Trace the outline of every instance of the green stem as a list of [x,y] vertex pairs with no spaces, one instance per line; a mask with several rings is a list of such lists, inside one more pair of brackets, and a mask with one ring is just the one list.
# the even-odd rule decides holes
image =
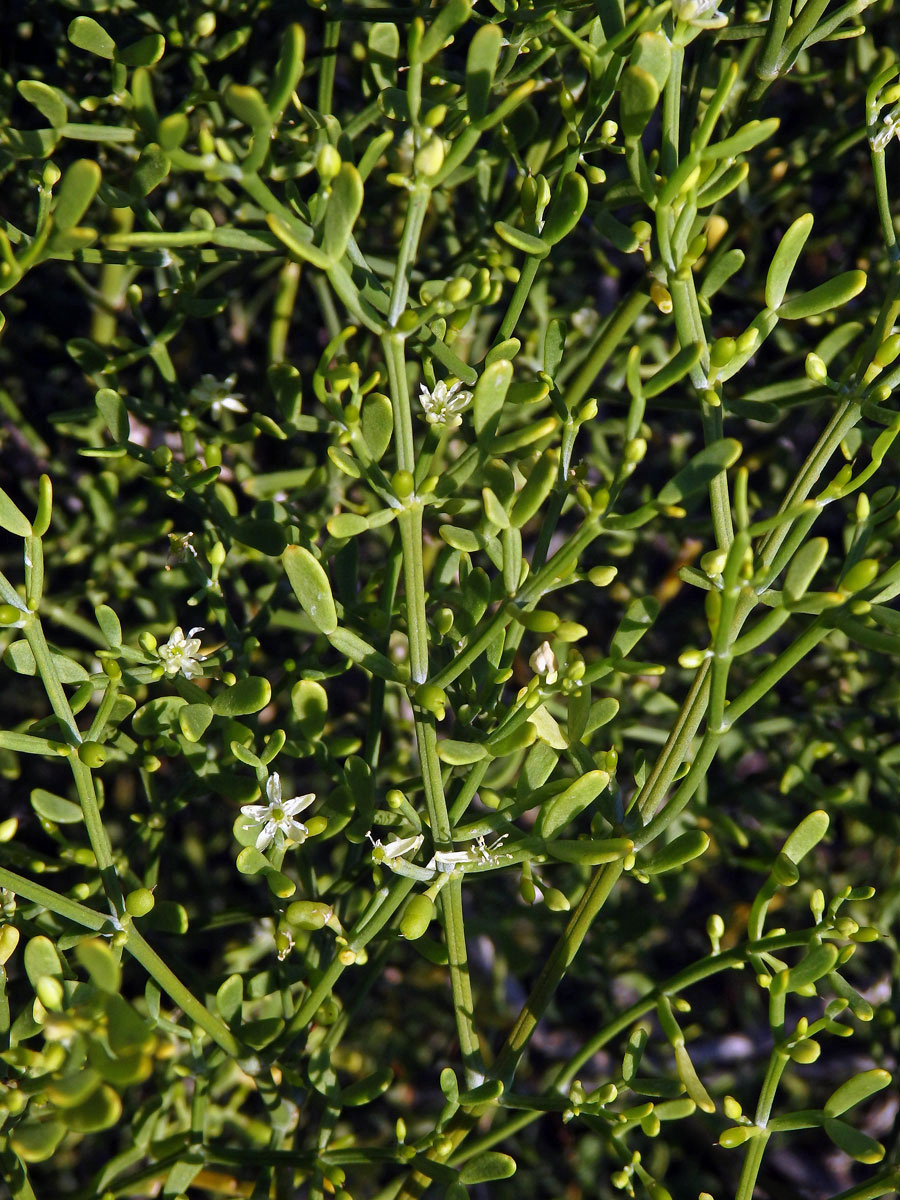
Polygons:
[[395,327],[405,308],[409,290],[409,275],[416,256],[420,235],[430,199],[430,188],[421,184],[416,184],[412,188],[396,263],[391,294],[391,303],[388,315],[388,323],[391,328]]
[[[758,1127],[764,1129],[769,1119],[780,1079],[790,1059],[788,1054],[777,1046],[772,1052],[757,1107],[755,1123]],[[761,1163],[768,1141],[769,1134],[760,1134],[749,1141],[737,1190],[735,1194],[735,1200],[752,1200]]]
[[594,920],[602,908],[623,870],[622,860],[598,869],[585,891],[563,934],[546,962],[496,1060],[492,1073],[507,1084],[511,1081],[519,1060],[538,1022],[542,1017],[567,969],[574,959]]
[[671,65],[665,88],[662,122],[662,143],[660,165],[664,175],[670,176],[679,163],[680,121],[683,59],[684,61],[684,47],[676,42],[672,47]]
[[326,115],[331,113],[333,97],[333,88],[336,70],[337,49],[340,41],[341,21],[327,20],[325,25],[320,63],[317,97],[317,105],[319,113]]
[[[422,506],[417,503],[404,508],[398,517],[403,553],[403,571],[412,682],[420,685],[428,679],[428,645],[422,536]],[[470,980],[467,967],[464,925],[460,899],[448,888],[442,898],[441,909],[448,952],[452,994],[458,1034],[470,1082],[477,1073],[479,1059]],[[445,798],[433,715],[415,705],[415,731],[425,797],[434,844],[437,850],[452,850],[452,832]],[[399,468],[414,474],[416,465],[403,339],[394,332],[382,338],[387,363],[394,413],[395,441]],[[394,280],[405,279],[405,271]]]
[[110,929],[110,917],[87,907],[42,885],[33,882],[4,867],[0,867],[0,886],[30,901],[63,918],[83,927],[99,932]]
[[603,327],[587,358],[572,381],[564,387],[564,395],[567,408],[574,410],[593,385],[599,373],[634,322],[649,302],[649,295],[638,289],[625,298]]

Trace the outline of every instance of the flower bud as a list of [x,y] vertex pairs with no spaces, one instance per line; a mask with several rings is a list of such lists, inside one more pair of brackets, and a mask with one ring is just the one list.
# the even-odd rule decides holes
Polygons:
[[424,935],[435,914],[435,907],[431,898],[424,894],[418,894],[411,897],[407,903],[400,921],[399,929],[402,936],[408,940],[416,940]]
[[137,888],[128,893],[125,898],[125,908],[129,915],[135,918],[139,918],[148,914],[153,908],[155,904],[155,899],[151,890],[146,888]]
[[660,312],[667,315],[671,313],[673,309],[673,304],[671,295],[666,287],[658,281],[654,280],[650,288],[650,298]]
[[100,767],[105,763],[107,756],[106,747],[95,741],[84,741],[78,748],[78,756],[81,762],[90,768],[95,769]]
[[414,167],[417,173],[429,177],[435,176],[440,170],[443,164],[445,155],[444,144],[441,138],[437,135],[433,135],[416,154],[414,160]]
[[335,147],[329,144],[322,147],[317,154],[315,165],[317,172],[324,185],[328,185],[339,173],[342,165],[341,156]]
[[873,360],[876,365],[883,368],[891,364],[900,354],[900,333],[894,333],[887,338],[881,343],[876,352]]
[[812,352],[806,355],[805,366],[805,372],[808,379],[813,382],[819,384],[826,384],[828,377],[827,368],[820,356]]
[[398,498],[405,499],[412,495],[415,489],[415,482],[411,472],[404,470],[398,470],[392,475],[391,484],[393,489]]

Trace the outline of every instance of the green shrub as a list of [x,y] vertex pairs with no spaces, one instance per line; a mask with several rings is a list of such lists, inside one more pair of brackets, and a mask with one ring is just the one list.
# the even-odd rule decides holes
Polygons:
[[897,1190],[896,1093],[847,1115],[889,1085],[898,1041],[885,985],[896,976],[897,813],[900,490],[895,487],[900,279],[889,183],[899,155],[900,77],[894,0],[544,4],[537,0],[436,0],[436,4],[129,3],[56,0],[3,15],[0,236],[3,336],[0,633],[2,699],[0,1167],[13,1196],[496,1197],[777,1195],[785,1171],[801,1194],[863,1200]]

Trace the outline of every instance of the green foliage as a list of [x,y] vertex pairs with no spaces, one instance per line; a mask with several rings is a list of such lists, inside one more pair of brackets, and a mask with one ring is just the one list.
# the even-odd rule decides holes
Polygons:
[[[896,1023],[878,982],[895,977],[897,732],[900,568],[897,245],[891,191],[900,122],[896,0],[554,4],[439,0],[429,5],[215,3],[26,2],[0,17],[5,53],[0,76],[0,331],[3,485],[0,491],[0,776],[9,801],[0,820],[0,1168],[13,1199],[140,1195],[609,1197],[774,1194],[786,1157],[801,1192],[860,1200],[897,1191]],[[753,1052],[728,1056],[737,1035]]]

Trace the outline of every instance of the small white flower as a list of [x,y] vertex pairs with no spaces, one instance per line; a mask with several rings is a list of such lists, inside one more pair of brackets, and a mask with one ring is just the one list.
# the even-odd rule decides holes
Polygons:
[[558,662],[549,643],[545,640],[536,651],[530,656],[529,663],[532,670],[548,684],[554,684],[558,677]]
[[717,0],[673,0],[673,13],[677,19],[700,28],[711,29],[721,28],[726,25],[728,20],[727,16],[717,9]]
[[195,627],[189,630],[186,638],[180,626],[175,628],[165,645],[159,647],[158,654],[164,665],[167,676],[174,677],[180,672],[188,679],[202,675],[202,656],[198,655],[200,647],[200,638],[193,636],[202,631],[203,627]]
[[211,374],[204,374],[198,384],[191,390],[189,397],[196,405],[208,409],[213,417],[218,419],[224,411],[243,413],[248,411],[242,400],[242,395],[234,391],[237,378],[234,374],[228,376],[224,381],[219,381]]
[[599,323],[599,315],[595,309],[586,305],[573,312],[571,318],[572,327],[583,337],[589,337],[595,332]]
[[420,385],[420,402],[425,414],[425,420],[430,424],[443,426],[449,429],[457,428],[462,422],[461,412],[472,402],[472,392],[463,389],[462,383],[458,381],[449,387],[444,380],[437,382],[433,390],[429,390],[424,383]]
[[505,833],[489,846],[486,843],[484,835],[479,835],[475,842],[466,849],[457,851],[437,851],[425,868],[442,873],[451,873],[458,867],[476,865],[497,866],[505,856],[494,854],[506,839]]
[[421,847],[425,837],[421,834],[393,840],[383,845],[379,839],[374,839],[370,830],[366,835],[372,844],[374,861],[386,861],[389,866],[390,860],[403,858],[409,853],[414,853]]
[[888,144],[900,131],[900,103],[896,103],[882,119],[882,127],[874,136],[870,135],[870,141],[873,150],[883,152]]
[[255,824],[261,827],[255,843],[256,849],[261,851],[274,840],[280,846],[285,838],[301,844],[308,835],[308,828],[294,817],[311,805],[315,799],[315,794],[310,793],[284,801],[279,774],[274,772],[267,780],[266,791],[269,803],[264,805],[242,805],[241,812],[250,819],[243,829],[250,830]]

